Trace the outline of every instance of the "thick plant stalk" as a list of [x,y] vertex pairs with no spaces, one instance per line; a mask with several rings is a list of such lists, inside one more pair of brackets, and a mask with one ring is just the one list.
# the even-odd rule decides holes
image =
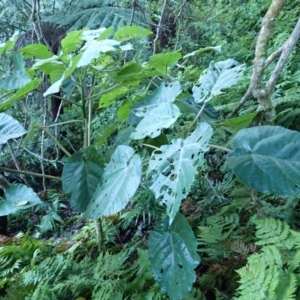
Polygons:
[[[85,127],[85,135],[86,139],[85,147],[87,147],[91,145],[91,131],[92,111],[92,104],[93,106],[92,98],[91,98],[87,100],[88,102],[88,111],[86,123],[87,123]],[[98,244],[98,250],[99,254],[102,250],[104,237],[103,234],[102,219],[100,218],[99,218],[95,220],[96,236]],[[86,95],[82,96],[85,97],[85,96]]]
[[[264,113],[266,124],[271,124],[276,117],[275,110],[271,102],[270,97],[274,90],[283,68],[289,56],[300,37],[300,18],[298,21],[293,31],[288,39],[282,46],[267,57],[268,44],[270,40],[272,31],[275,24],[276,19],[286,2],[286,0],[273,0],[263,20],[261,29],[257,41],[255,52],[255,56],[250,86],[238,105],[228,117],[233,117],[243,105],[250,97],[252,95],[256,98],[260,106],[260,108]],[[267,83],[262,82],[265,69],[278,57],[279,57],[278,61]]]
[[264,111],[265,119],[265,124],[271,124],[275,118],[276,114],[270,98],[270,92],[267,88],[263,81],[263,77],[265,68],[265,63],[267,56],[268,45],[271,38],[271,34],[275,24],[276,19],[286,2],[286,0],[273,0],[266,14],[263,19],[262,23],[262,27],[259,34],[256,45],[255,54],[254,64],[250,87],[253,95],[257,100],[260,106],[260,109]]

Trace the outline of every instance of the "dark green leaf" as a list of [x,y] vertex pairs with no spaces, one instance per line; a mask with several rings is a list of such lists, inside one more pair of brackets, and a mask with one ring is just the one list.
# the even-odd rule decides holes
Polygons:
[[171,299],[181,299],[192,289],[192,285],[195,280],[196,275],[194,270],[200,262],[200,259],[197,253],[197,242],[192,230],[184,216],[178,213],[171,226],[168,226],[168,221],[164,224],[163,228],[150,232],[149,245],[149,257],[151,264],[153,276],[160,285],[163,291],[166,291],[170,298]]
[[282,195],[300,195],[300,132],[292,131],[279,126],[260,126],[241,130],[237,134],[232,141],[232,145],[233,149],[228,156],[228,165],[241,180],[248,186],[265,193],[272,193]]
[[65,193],[70,200],[72,206],[79,211],[84,212],[88,205],[91,200],[94,193],[101,180],[102,172],[101,165],[103,161],[102,158],[98,152],[94,147],[90,146],[89,148],[83,149],[76,153],[71,156],[68,161],[64,166],[62,176],[62,186]]
[[143,78],[146,78],[156,76],[160,76],[161,74],[157,70],[153,69],[147,69],[143,68],[140,64],[134,62],[130,62],[126,64],[126,65],[119,69],[119,70],[114,77],[114,79],[118,81],[122,81],[127,82],[125,81],[139,80]]
[[258,112],[253,112],[255,113],[248,114],[234,118],[229,119],[223,122],[218,124],[220,126],[232,133],[237,133],[237,131],[238,131],[245,128],[249,126],[253,119],[257,116]]

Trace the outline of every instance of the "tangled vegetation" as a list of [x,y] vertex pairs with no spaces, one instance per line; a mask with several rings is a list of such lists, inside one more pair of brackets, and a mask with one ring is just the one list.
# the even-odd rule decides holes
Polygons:
[[263,1],[193,1],[145,0],[125,1],[31,1],[1,1],[1,25],[0,136],[0,299],[204,299],[291,300],[300,298],[300,217],[298,212],[300,188],[299,77],[299,51],[300,25],[298,1],[275,0]]

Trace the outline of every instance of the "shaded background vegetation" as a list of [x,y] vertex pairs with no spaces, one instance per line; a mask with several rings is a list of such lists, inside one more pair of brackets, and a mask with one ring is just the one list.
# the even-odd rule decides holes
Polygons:
[[[34,299],[70,299],[70,295],[76,299],[91,299],[92,290],[96,299],[168,299],[153,280],[147,259],[146,242],[154,223],[161,218],[162,208],[156,202],[146,183],[141,186],[127,208],[117,216],[106,218],[103,225],[108,252],[96,257],[95,230],[92,223],[86,223],[69,205],[58,184],[49,180],[9,174],[9,182],[24,182],[34,188],[45,203],[23,214],[16,214],[9,217],[9,236],[21,231],[29,234],[5,248],[0,249],[1,285],[4,299],[25,299],[25,294]],[[16,30],[21,32],[18,47],[38,41],[50,47],[55,54],[59,49],[59,42],[66,32],[86,28],[93,29],[112,26],[117,29],[125,25],[137,25],[151,29],[153,34],[143,41],[133,41],[135,51],[123,59],[145,61],[154,53],[163,53],[180,50],[183,55],[204,47],[222,45],[222,53],[209,52],[191,57],[186,65],[178,65],[172,76],[180,80],[185,92],[189,92],[201,73],[212,60],[219,61],[231,58],[247,65],[246,74],[239,84],[226,93],[215,98],[211,104],[220,113],[214,124],[214,143],[228,145],[237,130],[225,122],[248,89],[257,37],[261,26],[261,21],[272,1],[236,0],[154,1],[141,0],[127,1],[62,1],[41,1],[3,0],[0,4],[0,37],[3,42],[9,39]],[[188,299],[232,299],[236,293],[239,277],[235,270],[245,266],[248,256],[257,251],[254,225],[249,221],[261,217],[270,217],[287,222],[295,231],[299,231],[299,199],[295,197],[282,197],[259,194],[259,202],[254,202],[249,191],[228,169],[222,151],[211,150],[207,155],[207,170],[199,174],[190,194],[182,204],[181,211],[188,219],[197,237],[202,261],[197,270],[197,279]],[[65,157],[58,147],[48,138],[34,130],[23,151],[19,151],[17,143],[0,151],[0,160],[3,167],[26,170],[49,175],[60,176]],[[286,64],[271,99],[276,111],[274,124],[299,131],[300,121],[299,86],[300,78],[300,46],[298,42]],[[15,104],[11,112],[27,129],[35,123],[48,125],[58,121],[62,122],[77,118],[81,113],[76,105],[61,102],[59,98],[45,99],[42,95],[49,85],[49,80],[45,78],[42,91],[35,92],[29,97]],[[117,122],[118,103],[106,109],[98,109],[98,103],[94,103],[93,135],[91,140],[109,156],[123,124],[118,124],[118,130],[106,131],[110,124]],[[290,0],[286,5],[276,21],[269,48],[270,54],[284,43],[291,33],[299,17],[300,11],[299,2]],[[52,132],[70,153],[78,151],[82,144],[82,134],[80,122],[68,126],[61,126]],[[235,116],[245,116],[258,111],[258,102],[250,96]],[[58,97],[63,95],[75,102],[80,97],[66,84]],[[99,85],[104,90],[111,86],[110,78],[103,76]],[[31,264],[36,266],[27,268],[23,278],[18,272]],[[148,153],[136,146],[136,150],[146,157]],[[149,79],[144,79],[141,90],[149,84]],[[265,72],[266,77],[271,73],[274,63]],[[36,251],[43,255],[35,262]],[[17,289],[20,294],[19,298],[12,298]],[[8,284],[12,278],[15,283],[14,287]],[[45,239],[51,246],[45,247]],[[70,240],[61,242],[62,237]],[[140,98],[139,91],[135,96]],[[107,139],[102,143],[103,136]]]

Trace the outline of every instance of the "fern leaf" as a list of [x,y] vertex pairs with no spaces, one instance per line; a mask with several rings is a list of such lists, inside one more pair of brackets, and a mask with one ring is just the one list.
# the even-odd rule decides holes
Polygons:
[[288,224],[272,218],[264,218],[266,219],[256,220],[254,221],[257,230],[256,233],[256,237],[260,240],[255,243],[258,245],[279,244],[286,240],[287,240],[288,237],[290,233],[290,229]]
[[276,292],[277,296],[276,300],[296,300],[295,291],[296,293],[297,287],[297,280],[295,274],[290,273],[285,276],[287,277],[282,280],[282,278],[280,284],[277,288]]
[[261,254],[256,253],[249,257],[247,265],[237,271],[241,275],[240,283],[240,287],[237,289],[241,292],[241,296],[237,299],[242,300],[256,300],[271,299],[275,299],[275,288],[277,287],[279,279],[279,271],[276,265],[270,265],[268,266],[264,258]]

